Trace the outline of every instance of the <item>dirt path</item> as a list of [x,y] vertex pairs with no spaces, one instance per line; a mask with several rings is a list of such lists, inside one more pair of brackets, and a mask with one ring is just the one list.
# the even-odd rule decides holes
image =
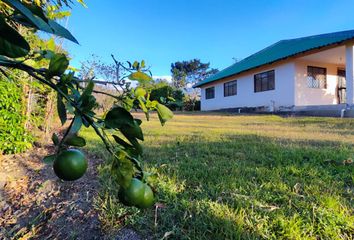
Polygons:
[[54,175],[51,166],[43,164],[41,160],[47,153],[53,151],[48,147],[36,148],[25,154],[8,156],[0,156],[0,239],[100,239],[105,238],[100,231],[98,216],[93,207],[93,201],[94,197],[97,193],[98,185],[97,175],[95,170],[99,160],[90,156],[90,165],[88,170],[84,177],[77,181],[73,182],[62,182]]

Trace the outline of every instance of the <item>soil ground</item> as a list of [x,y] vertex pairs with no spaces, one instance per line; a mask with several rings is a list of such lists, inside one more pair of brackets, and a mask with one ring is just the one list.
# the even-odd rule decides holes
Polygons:
[[99,218],[97,214],[92,206],[94,197],[97,193],[99,183],[98,182],[95,166],[101,161],[90,155],[89,167],[87,172],[80,180],[73,182],[63,182],[56,177],[52,169],[51,165],[46,165],[42,163],[42,158],[53,151],[48,145],[41,148],[35,148],[24,154],[19,155],[1,156],[0,163],[0,239],[101,239],[105,237],[100,230]]

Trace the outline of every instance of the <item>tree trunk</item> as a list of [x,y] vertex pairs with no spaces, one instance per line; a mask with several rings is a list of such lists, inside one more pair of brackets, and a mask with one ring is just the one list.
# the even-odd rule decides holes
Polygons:
[[25,98],[26,110],[25,108],[26,114],[25,112],[26,118],[24,126],[26,130],[30,128],[30,123],[32,108],[32,91],[33,91],[31,86],[32,80],[33,80],[31,76],[29,78],[29,84],[25,84],[24,86]]

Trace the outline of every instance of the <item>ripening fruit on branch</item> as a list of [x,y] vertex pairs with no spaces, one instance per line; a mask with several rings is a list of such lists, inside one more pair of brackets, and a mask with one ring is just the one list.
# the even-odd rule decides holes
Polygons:
[[149,186],[138,179],[137,178],[133,178],[128,188],[124,189],[125,188],[121,188],[118,194],[119,200],[120,198],[121,203],[127,206],[134,206],[142,209],[143,208],[148,208],[152,206],[153,206],[154,202],[155,202],[154,195],[150,187]]
[[88,164],[86,159],[83,153],[80,151],[76,149],[68,149],[70,150],[65,150],[59,153],[54,161],[53,168],[56,175],[61,179],[67,181],[73,181],[78,179],[82,177],[85,173],[87,169]]
[[143,199],[137,206],[140,208],[148,208],[152,206],[153,206],[155,201],[153,192],[151,188],[146,184],[144,184],[144,195]]

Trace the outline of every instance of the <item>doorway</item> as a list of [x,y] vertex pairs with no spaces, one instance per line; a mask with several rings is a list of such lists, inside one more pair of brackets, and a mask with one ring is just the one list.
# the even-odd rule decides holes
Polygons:
[[338,81],[337,90],[337,94],[338,102],[339,104],[346,103],[346,71],[343,69],[338,69],[337,71]]

